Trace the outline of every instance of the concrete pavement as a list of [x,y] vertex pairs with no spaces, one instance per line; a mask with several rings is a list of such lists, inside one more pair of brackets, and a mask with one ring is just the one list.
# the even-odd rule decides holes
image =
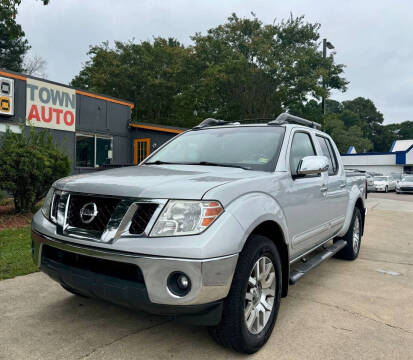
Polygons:
[[[290,295],[282,301],[279,316],[273,333],[266,346],[250,359],[413,359],[413,202],[389,199],[371,196],[368,205],[369,209],[366,231],[359,258],[353,262],[334,259],[329,260],[307,275],[290,289]],[[190,326],[166,319],[132,311],[98,301],[79,298],[68,293],[40,272],[0,282],[0,359],[215,359],[246,358],[219,346],[211,340],[205,328]]]

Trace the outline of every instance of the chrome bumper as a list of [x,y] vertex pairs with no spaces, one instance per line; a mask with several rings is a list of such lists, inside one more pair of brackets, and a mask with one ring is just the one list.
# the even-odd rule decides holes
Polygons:
[[[35,263],[41,268],[42,264],[42,247],[46,245],[69,252],[86,256],[119,262],[134,264],[138,266],[142,272],[148,296],[150,302],[155,304],[170,305],[197,305],[210,303],[225,298],[228,294],[237,262],[238,254],[231,255],[218,258],[201,260],[155,257],[114,251],[110,251],[77,245],[55,239],[41,234],[32,230],[33,250],[33,258]],[[191,284],[191,289],[188,294],[182,297],[177,296],[171,293],[167,286],[167,280],[170,274],[177,271],[183,272],[190,278]]]

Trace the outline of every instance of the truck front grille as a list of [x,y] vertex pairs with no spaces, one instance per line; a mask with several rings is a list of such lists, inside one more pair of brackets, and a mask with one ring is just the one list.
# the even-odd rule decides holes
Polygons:
[[[87,230],[91,230],[99,232],[103,232],[121,199],[115,198],[103,197],[72,194],[70,197],[66,221],[69,226]],[[96,216],[89,222],[91,218],[84,216],[82,219],[81,210],[86,208],[93,209],[93,203],[96,206],[97,212]]]
[[135,213],[132,219],[131,224],[129,231],[132,234],[142,234],[145,230],[154,213],[159,205],[155,203],[139,203],[138,208]]

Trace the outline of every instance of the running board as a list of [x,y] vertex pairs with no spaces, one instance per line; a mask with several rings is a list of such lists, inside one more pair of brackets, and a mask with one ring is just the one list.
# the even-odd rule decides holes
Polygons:
[[325,249],[324,248],[306,261],[296,266],[292,269],[290,273],[289,284],[291,285],[295,284],[298,280],[308,272],[316,267],[324,261],[328,259],[345,247],[348,243],[344,240],[338,240],[332,245]]

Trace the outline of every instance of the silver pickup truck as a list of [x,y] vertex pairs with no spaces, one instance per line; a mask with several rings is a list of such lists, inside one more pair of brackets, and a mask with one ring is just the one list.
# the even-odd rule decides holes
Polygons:
[[141,165],[69,177],[56,181],[47,195],[43,208],[34,215],[32,226],[32,251],[34,260],[41,270],[76,295],[99,298],[121,305],[208,326],[211,334],[218,342],[240,352],[253,353],[265,344],[272,332],[276,320],[281,298],[287,296],[288,288],[314,267],[334,255],[343,259],[354,260],[358,256],[365,220],[366,179],[361,173],[346,174],[337,149],[332,139],[318,129],[318,124],[285,113],[269,123],[244,125],[209,119],[173,139],[151,155]]

